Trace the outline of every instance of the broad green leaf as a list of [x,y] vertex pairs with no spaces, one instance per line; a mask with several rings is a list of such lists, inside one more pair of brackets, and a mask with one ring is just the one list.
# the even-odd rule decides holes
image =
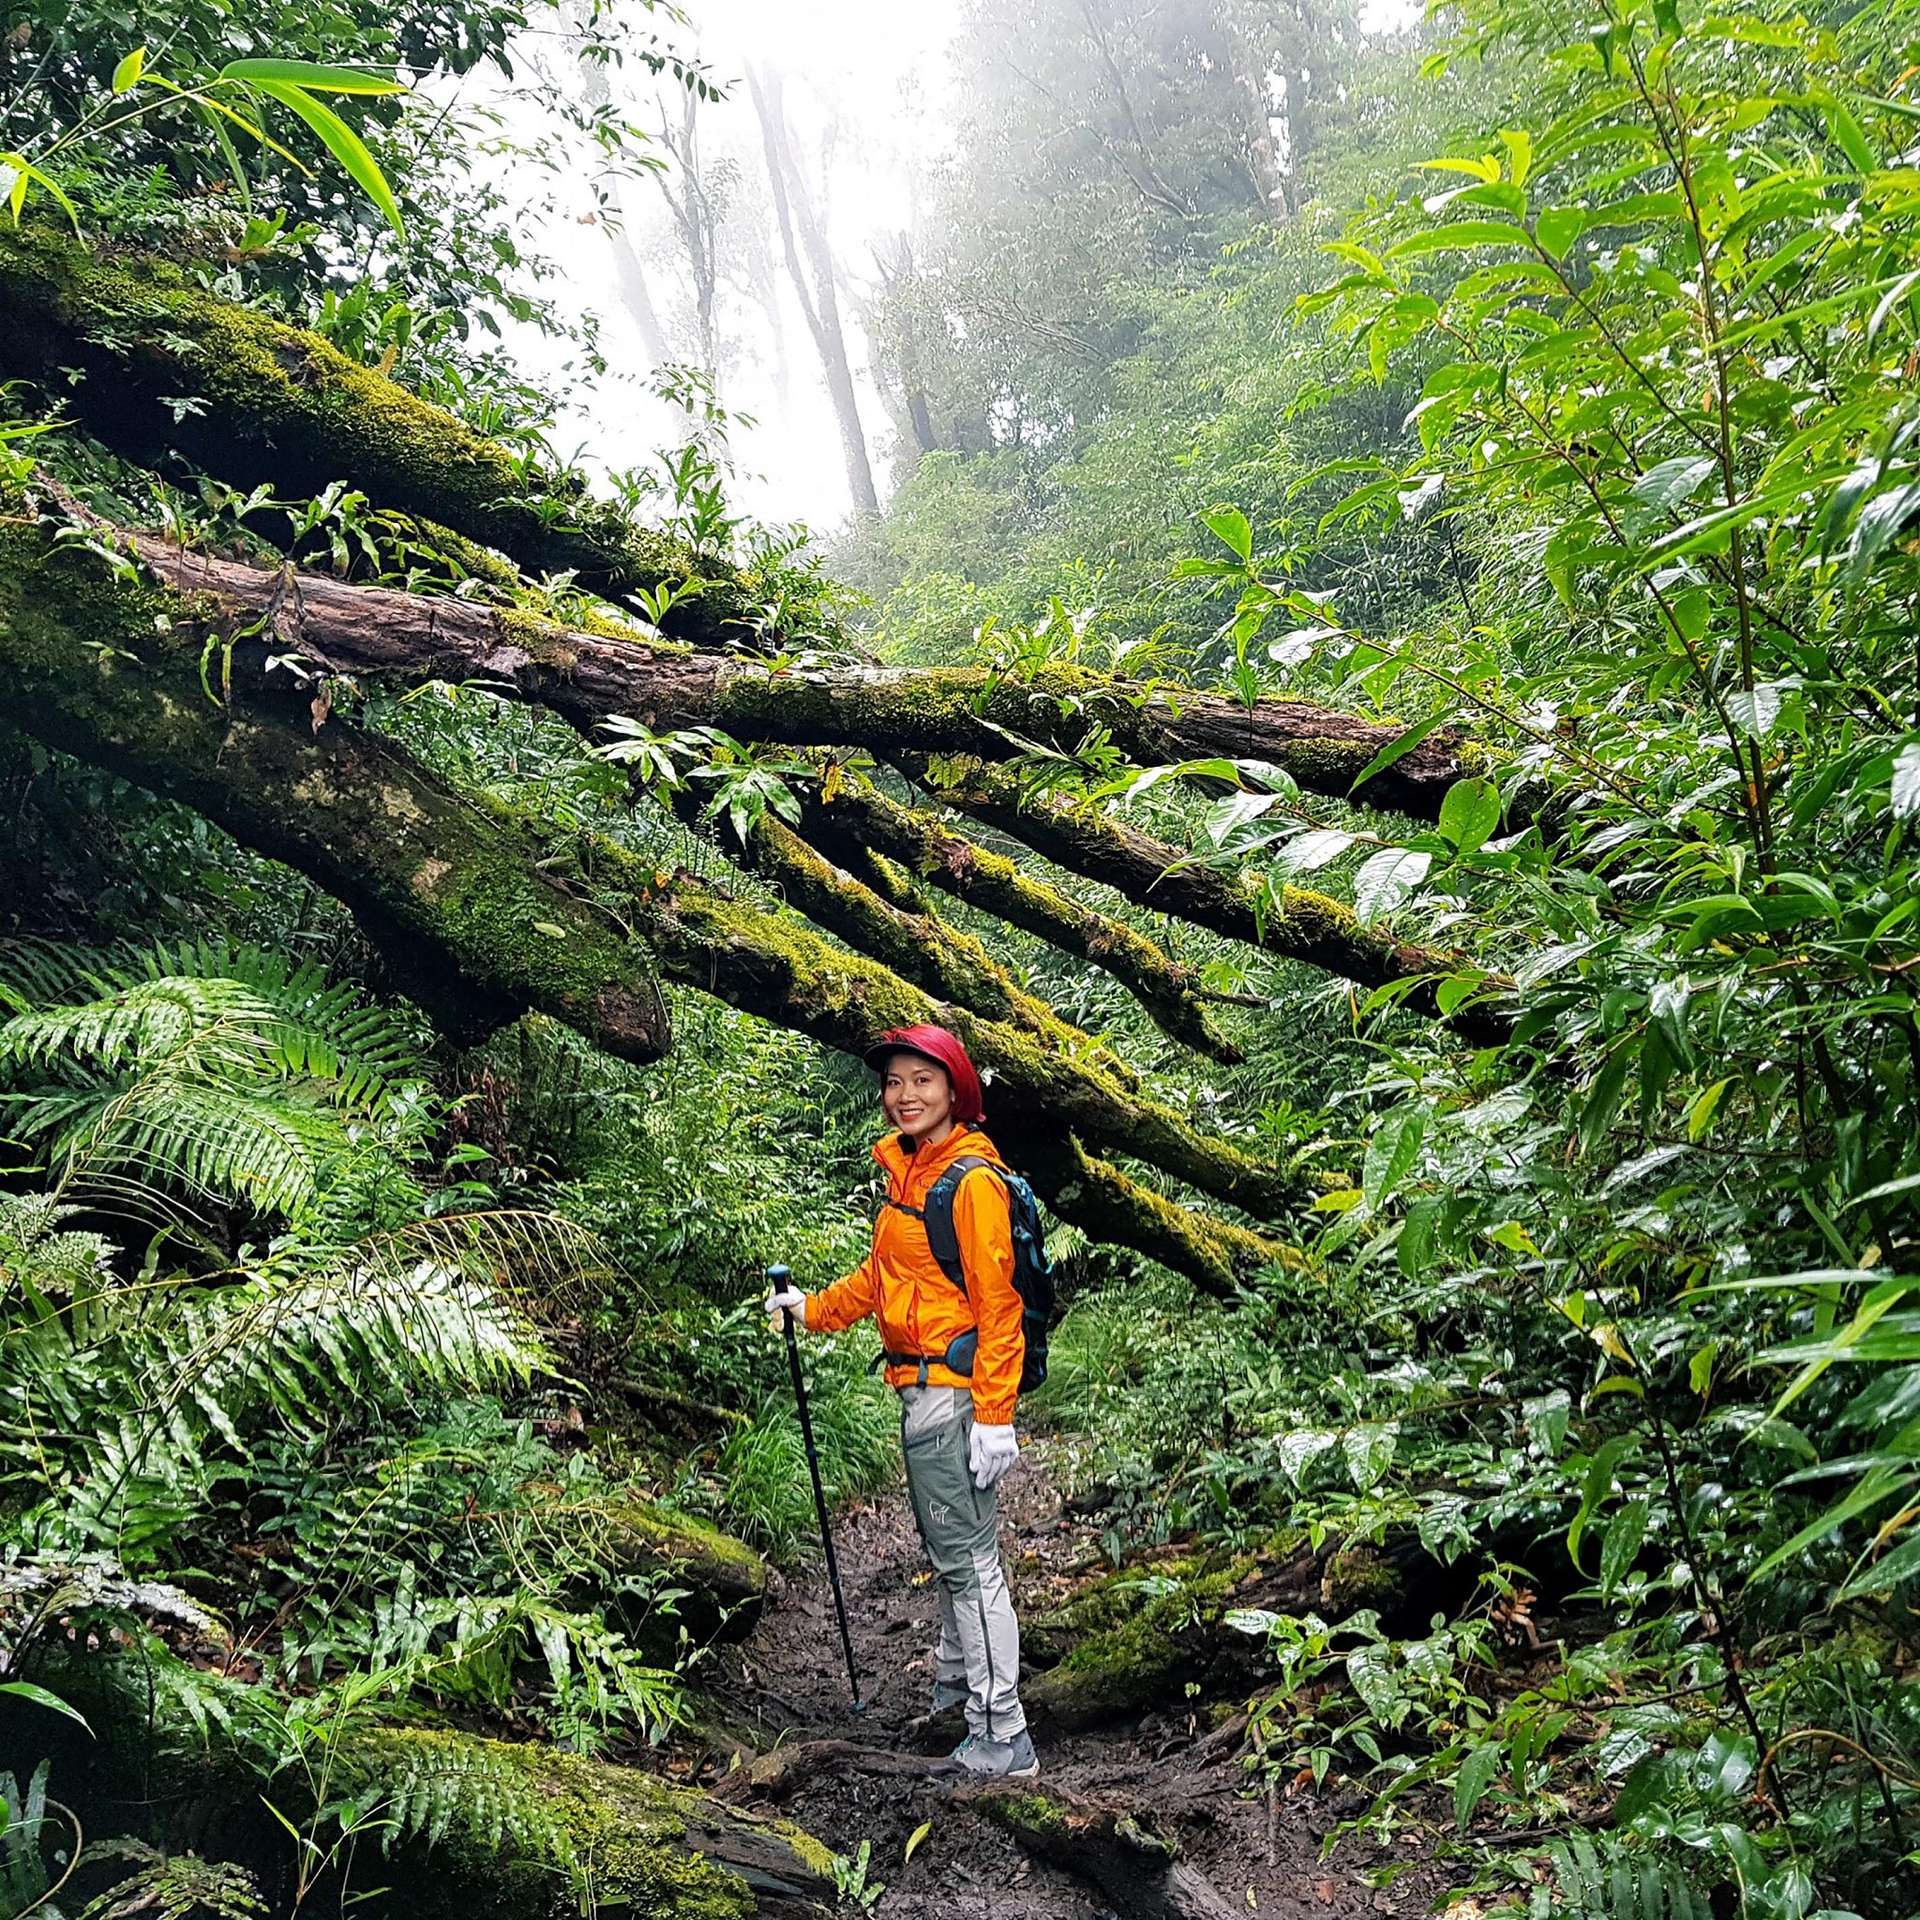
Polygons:
[[1456,782],[1448,791],[1442,803],[1438,823],[1441,834],[1452,843],[1459,854],[1476,852],[1498,828],[1501,810],[1498,788],[1490,780],[1475,776]]
[[1708,455],[1683,455],[1661,462],[1636,479],[1630,490],[1634,498],[1657,511],[1673,511],[1690,499],[1709,476],[1717,470],[1718,462]]
[[1391,1465],[1396,1446],[1397,1432],[1395,1426],[1369,1424],[1348,1430],[1342,1438],[1342,1451],[1355,1490],[1364,1493],[1377,1484]]
[[1594,1078],[1581,1114],[1579,1135],[1582,1152],[1590,1158],[1597,1153],[1610,1132],[1636,1059],[1637,1045],[1633,1040],[1622,1040]]
[[1414,1099],[1392,1109],[1380,1121],[1367,1145],[1362,1184],[1368,1204],[1376,1213],[1398,1189],[1418,1160],[1428,1124],[1428,1110],[1425,1103]]
[[1239,508],[1223,507],[1205,511],[1200,517],[1209,530],[1244,562],[1250,561],[1252,549],[1252,531],[1247,516]]
[[1610,1599],[1619,1591],[1620,1582],[1633,1570],[1654,1511],[1646,1500],[1629,1500],[1615,1516],[1599,1549],[1599,1591]]
[[279,102],[307,124],[384,216],[398,238],[406,239],[400,211],[383,173],[358,135],[330,108],[295,85],[269,79],[253,81],[256,90]]
[[52,1691],[33,1683],[21,1681],[0,1681],[0,1694],[22,1699],[63,1716],[75,1722],[91,1734],[92,1729],[82,1714]]
[[81,235],[81,227],[76,210],[68,196],[55,180],[19,153],[0,151],[0,170],[11,169],[14,175],[8,197],[9,209],[17,225],[30,183],[39,186],[53,198],[66,214],[76,236]]
[[1502,1747],[1490,1740],[1471,1749],[1462,1764],[1455,1784],[1454,1807],[1457,1830],[1465,1832],[1475,1810],[1497,1775],[1505,1756]]
[[388,75],[353,68],[294,59],[263,57],[234,60],[222,68],[217,79],[256,85],[288,85],[305,90],[348,95],[388,95],[410,91],[404,84]]
[[1424,851],[1387,847],[1367,858],[1355,876],[1355,911],[1363,924],[1370,924],[1388,915],[1411,899],[1425,878],[1432,862],[1432,855]]
[[1284,844],[1277,856],[1279,864],[1288,872],[1311,872],[1325,866],[1345,853],[1354,845],[1355,835],[1333,829],[1314,829],[1301,834]]
[[1890,809],[1898,820],[1913,820],[1920,817],[1920,741],[1910,741],[1896,751],[1892,767],[1889,796]]
[[1524,228],[1510,222],[1481,220],[1466,220],[1414,233],[1389,249],[1388,257],[1395,260],[1424,257],[1497,245],[1530,246],[1530,239]]
[[1451,715],[1445,712],[1406,730],[1379,750],[1356,777],[1349,791],[1356,793],[1361,786],[1411,752],[1442,727],[1449,723]]
[[117,95],[127,92],[140,82],[146,63],[146,48],[139,47],[125,55],[116,65],[111,80],[111,92]]
[[1561,207],[1543,210],[1535,220],[1535,237],[1542,250],[1556,260],[1563,259],[1573,244],[1584,231],[1589,221],[1587,210],[1575,207]]

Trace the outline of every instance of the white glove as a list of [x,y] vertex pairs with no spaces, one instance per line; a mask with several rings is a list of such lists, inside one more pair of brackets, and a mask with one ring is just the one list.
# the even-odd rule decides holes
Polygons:
[[970,1464],[974,1484],[982,1491],[992,1488],[1016,1461],[1020,1451],[1013,1425],[986,1425],[976,1423],[971,1429]]
[[794,1286],[788,1285],[770,1292],[764,1304],[771,1328],[776,1333],[782,1332],[786,1323],[785,1316],[790,1309],[795,1327],[804,1328],[806,1324],[805,1309],[807,1296]]

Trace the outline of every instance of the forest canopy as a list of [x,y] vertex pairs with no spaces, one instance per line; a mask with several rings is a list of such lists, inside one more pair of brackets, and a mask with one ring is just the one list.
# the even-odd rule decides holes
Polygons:
[[[862,1244],[873,1034],[930,1020],[959,1033],[985,1072],[994,1137],[1046,1202],[1065,1299],[1053,1381],[1020,1412],[1145,1624],[1124,1645],[1108,1589],[1061,1600],[1036,1692],[1063,1727],[1158,1710],[1221,1742],[1273,1823],[1324,1811],[1339,1845],[1404,1846],[1450,1912],[1896,1917],[1920,1908],[1913,1612],[1920,1502],[1920,640],[1920,244],[1912,9],[1469,0],[1416,26],[1269,0],[965,0],[947,56],[951,122],[916,174],[914,221],[853,259],[833,196],[846,123],[774,60],[710,61],[697,16],[647,4],[101,8],[15,0],[0,50],[0,773],[12,806],[0,927],[0,1884],[15,1913],[258,1912],[437,1882],[518,1911],[807,1912],[868,1891],[866,1853],[739,1810],[717,1781],[727,1667],[811,1522],[781,1378],[749,1305],[771,1260],[826,1281]],[[741,505],[755,357],[822,395],[849,515],[830,535],[764,524]],[[869,1493],[892,1471],[887,1406],[849,1347],[809,1359],[833,1493]],[[613,300],[650,364],[621,366],[543,248],[566,180],[588,180]],[[680,441],[629,472],[567,455],[555,429],[576,384],[673,421]],[[278,1823],[204,1820],[240,1784]]]

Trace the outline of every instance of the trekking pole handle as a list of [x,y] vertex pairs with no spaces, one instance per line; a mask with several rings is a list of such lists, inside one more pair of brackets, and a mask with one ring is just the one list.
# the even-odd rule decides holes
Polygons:
[[[773,1264],[766,1269],[766,1277],[773,1291],[784,1291],[792,1276],[790,1268],[783,1264]],[[785,1326],[790,1331],[794,1328],[793,1310],[789,1307],[783,1310]]]

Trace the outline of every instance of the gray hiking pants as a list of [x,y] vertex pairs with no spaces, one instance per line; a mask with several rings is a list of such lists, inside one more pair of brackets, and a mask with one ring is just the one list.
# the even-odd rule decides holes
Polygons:
[[938,1681],[968,1689],[967,1720],[971,1732],[1004,1742],[1024,1729],[1026,1722],[1018,1697],[1019,1655],[1018,1627],[999,1550],[997,1490],[978,1491],[973,1482],[968,1459],[973,1418],[971,1395],[957,1387],[928,1385],[902,1388],[902,1439],[908,1489],[918,1527],[936,1578],[942,1616],[934,1670]]

